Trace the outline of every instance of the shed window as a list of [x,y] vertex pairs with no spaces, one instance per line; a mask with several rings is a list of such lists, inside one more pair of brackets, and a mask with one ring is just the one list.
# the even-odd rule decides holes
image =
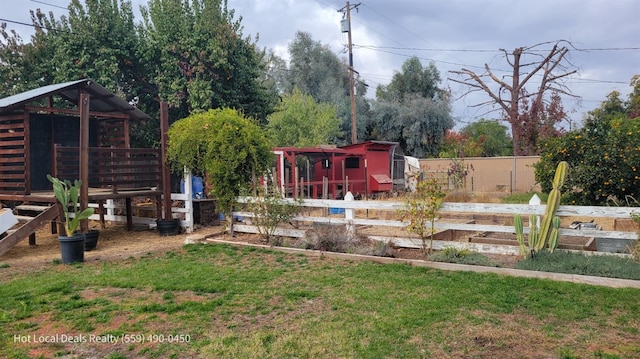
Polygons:
[[359,168],[359,157],[347,157],[345,160],[345,168]]

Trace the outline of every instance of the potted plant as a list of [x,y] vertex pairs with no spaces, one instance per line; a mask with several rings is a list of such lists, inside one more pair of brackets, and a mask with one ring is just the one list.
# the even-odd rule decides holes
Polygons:
[[85,232],[84,247],[85,251],[90,251],[96,248],[99,237],[100,231],[97,229],[90,229],[86,234]]
[[94,208],[87,208],[81,211],[78,206],[79,192],[82,183],[79,179],[72,182],[68,180],[63,180],[47,175],[47,179],[52,183],[55,197],[63,209],[64,217],[65,234],[60,234],[58,238],[60,244],[62,259],[63,263],[81,262],[84,261],[84,244],[85,234],[77,232],[81,220],[88,219],[94,212]]

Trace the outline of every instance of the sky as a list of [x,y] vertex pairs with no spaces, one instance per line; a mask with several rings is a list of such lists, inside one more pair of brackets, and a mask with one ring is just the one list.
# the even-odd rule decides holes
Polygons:
[[[598,107],[611,91],[620,91],[625,99],[631,90],[629,83],[633,76],[640,73],[640,0],[539,0],[535,1],[513,0],[363,0],[350,2],[354,68],[369,86],[367,97],[374,98],[376,86],[390,83],[394,73],[401,71],[402,64],[412,56],[417,56],[425,67],[433,61],[443,79],[439,86],[450,90],[453,96],[452,109],[457,129],[481,118],[491,119],[500,117],[500,113],[487,106],[473,106],[490,100],[488,96],[479,92],[463,96],[469,89],[447,78],[463,79],[450,72],[465,68],[481,74],[486,63],[499,78],[510,74],[510,67],[501,49],[511,53],[516,48],[548,43],[534,48],[540,50],[549,50],[554,42],[561,40],[568,41],[567,65],[578,71],[564,82],[569,91],[581,99],[564,98],[563,104],[573,123],[580,123],[586,112]],[[340,32],[346,1],[334,0],[228,0],[228,9],[235,9],[235,18],[242,17],[243,35],[258,38],[257,46],[273,50],[281,58],[288,59],[288,46],[298,31],[305,31],[341,58],[348,59],[347,34]],[[29,10],[39,8],[46,12],[51,11],[58,17],[66,14],[67,0],[0,0],[0,18],[30,24]],[[29,26],[11,23],[9,27],[21,33],[26,42],[31,30]],[[134,9],[147,4],[147,0],[131,0]],[[534,57],[526,57],[526,61],[536,61]],[[545,56],[549,52],[537,52]],[[496,90],[492,82],[487,82]]]

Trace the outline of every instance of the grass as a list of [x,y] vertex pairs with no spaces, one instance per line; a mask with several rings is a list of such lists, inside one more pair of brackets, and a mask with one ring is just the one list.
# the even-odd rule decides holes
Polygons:
[[[52,265],[44,271],[0,279],[0,357],[23,358],[60,355],[120,358],[234,357],[239,358],[320,358],[513,357],[515,352],[520,357],[603,357],[640,358],[640,289],[617,289],[469,272],[448,272],[397,264],[389,265],[324,258],[313,258],[270,251],[221,245],[189,245],[178,251],[112,263],[108,262],[70,266]],[[112,335],[129,341],[112,344],[18,343],[15,335],[52,335],[61,334]]]
[[509,195],[502,198],[502,203],[513,204],[528,204],[531,197],[535,194],[540,198],[542,203],[546,203],[548,197],[548,193],[534,192],[524,192],[522,193],[514,193]]

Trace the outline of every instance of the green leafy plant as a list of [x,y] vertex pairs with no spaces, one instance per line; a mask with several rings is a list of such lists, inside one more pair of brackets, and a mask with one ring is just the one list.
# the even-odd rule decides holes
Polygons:
[[[425,254],[430,254],[433,247],[433,238],[435,231],[435,220],[439,218],[438,212],[442,205],[446,194],[441,188],[441,184],[436,177],[419,181],[416,187],[416,192],[414,193],[405,200],[404,208],[400,210],[400,219],[410,221],[406,228],[408,232],[416,234],[419,236],[422,242],[422,248]],[[430,238],[430,243],[427,251],[427,238]]]
[[87,208],[83,210],[80,210],[79,205],[79,191],[82,184],[81,180],[75,180],[73,183],[69,180],[61,180],[48,174],[47,175],[47,179],[52,183],[54,194],[58,202],[61,204],[65,218],[64,220],[66,236],[71,237],[78,229],[81,220],[87,219],[94,214],[94,208]]
[[216,204],[229,221],[231,235],[233,235],[233,219],[232,212],[237,203],[237,198],[242,191],[248,189],[257,176],[267,172],[273,158],[271,147],[262,130],[255,122],[233,109],[223,108],[195,114],[175,122],[168,131],[167,159],[175,172],[182,173],[184,166],[196,174],[206,178],[211,189],[211,195],[217,200]]
[[255,225],[259,233],[270,245],[281,246],[281,238],[275,235],[275,231],[281,223],[290,221],[293,216],[298,213],[300,209],[301,199],[288,199],[284,198],[277,186],[270,186],[266,188],[260,187],[256,190],[257,195],[248,199],[247,206],[247,210],[255,215],[253,219]]
[[560,161],[567,161],[571,167],[571,172],[567,180],[567,187],[577,189],[573,191],[568,191],[563,198],[565,203],[573,205],[605,205],[610,197],[622,199],[627,196],[640,197],[640,177],[638,173],[640,158],[640,118],[636,109],[640,92],[640,76],[635,76],[632,80],[632,91],[629,95],[629,101],[625,101],[616,90],[610,93],[600,107],[588,113],[580,129],[568,132],[561,136],[544,141],[540,149],[540,160],[534,165],[536,180],[541,186],[543,191],[549,191],[554,165]]
[[442,250],[442,254],[449,258],[462,258],[467,256],[471,254],[470,250],[466,248],[460,249],[451,246],[447,246]]

